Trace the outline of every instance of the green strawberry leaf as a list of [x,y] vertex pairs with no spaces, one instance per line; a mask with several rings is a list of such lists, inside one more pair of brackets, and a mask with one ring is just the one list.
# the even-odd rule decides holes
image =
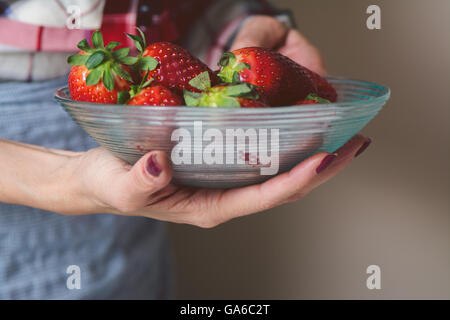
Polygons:
[[148,80],[144,82],[141,86],[141,88],[144,88],[150,85],[154,80],[154,78],[149,78]]
[[124,48],[123,48],[116,50],[112,52],[112,55],[114,59],[118,60],[122,58],[127,56],[130,50],[130,48],[126,47]]
[[130,95],[129,92],[125,91],[122,91],[118,93],[117,99],[117,103],[120,104],[126,104],[126,102],[130,99]]
[[130,96],[134,96],[138,93],[140,89],[139,86],[135,85],[130,85],[130,89],[129,92]]
[[224,90],[224,94],[231,97],[242,97],[242,96],[252,92],[253,91],[253,87],[250,84],[246,83],[239,83],[241,84],[227,86]]
[[239,83],[240,81],[240,76],[239,72],[233,72],[232,76],[232,80],[231,83]]
[[138,30],[138,31],[142,40],[142,43],[145,50],[146,47],[146,39],[145,35],[142,30],[138,27],[135,28]]
[[184,92],[184,98],[187,106],[199,106],[200,99],[202,95],[202,94],[195,92],[191,92],[185,89]]
[[138,51],[142,53],[143,52],[145,48],[145,44],[143,39],[140,37],[139,36],[126,33],[127,37],[133,40],[134,43]]
[[240,83],[240,76],[239,72],[245,69],[251,69],[250,65],[244,62],[238,63],[235,54],[228,52],[224,52],[218,64],[221,68],[218,75],[222,82],[227,83]]
[[104,47],[103,38],[101,32],[98,30],[96,30],[92,35],[91,40],[92,44],[95,49],[103,49]]
[[211,88],[211,82],[210,78],[209,73],[208,71],[204,71],[189,81],[189,85],[190,85],[195,88],[202,91],[206,91],[207,89]]
[[85,39],[84,39],[80,41],[77,45],[78,48],[83,51],[88,52],[92,51],[92,49],[89,44],[87,40]]
[[243,98],[254,100],[256,100],[260,98],[260,96],[259,94],[256,90],[252,90],[252,91],[246,94],[241,95],[240,97]]
[[104,48],[110,51],[111,50],[115,48],[120,45],[121,45],[121,43],[116,41],[111,41],[113,42],[108,43],[108,45]]
[[103,66],[100,66],[90,71],[86,78],[86,85],[90,86],[91,85],[95,85],[99,82],[101,77],[102,77],[104,70]]
[[220,99],[218,99],[217,104],[218,106],[223,107],[236,108],[240,108],[240,104],[236,98],[228,97],[223,97]]
[[67,61],[68,63],[69,64],[73,66],[78,65],[85,65],[89,57],[89,55],[85,54],[76,54],[68,57]]
[[150,71],[155,70],[159,62],[154,58],[149,56],[147,57],[143,57],[139,59],[136,65],[137,69],[139,70]]
[[328,103],[332,103],[328,100],[320,97],[316,94],[312,93],[308,95],[304,100],[310,100],[315,101],[319,103],[327,104]]
[[230,52],[224,52],[218,63],[218,66],[221,67],[225,67],[229,65],[234,65],[236,61],[236,58],[234,54]]
[[119,65],[115,63],[113,63],[112,66],[112,70],[120,77],[130,82],[134,81],[133,80],[129,73]]
[[123,64],[130,65],[131,65],[135,64],[138,60],[138,58],[136,57],[128,56],[124,56],[126,57],[122,57],[117,59],[115,59],[119,62]]
[[150,71],[147,71],[143,78],[142,78],[141,82],[139,86],[139,89],[147,87],[154,79],[153,78],[149,78]]
[[103,75],[103,83],[107,90],[109,91],[113,91],[114,89],[114,77],[110,67],[110,65],[106,65],[105,68]]
[[240,71],[244,69],[249,69],[250,71],[251,67],[249,64],[242,62],[238,64],[235,68],[236,71]]
[[235,108],[239,108],[240,104],[237,98],[225,96],[226,95],[213,95],[213,96],[206,94],[206,96],[203,96],[198,103],[197,106],[206,107],[218,107]]
[[101,51],[96,51],[96,52],[91,55],[90,55],[85,64],[88,69],[92,69],[96,67],[101,64],[105,57],[105,53]]

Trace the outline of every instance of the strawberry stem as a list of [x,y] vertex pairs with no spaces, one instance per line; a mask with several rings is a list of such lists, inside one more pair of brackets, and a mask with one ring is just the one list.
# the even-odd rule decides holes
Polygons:
[[193,78],[189,83],[191,86],[202,91],[201,93],[193,92],[184,89],[184,98],[187,106],[208,107],[230,107],[237,108],[241,106],[238,98],[256,99],[260,98],[253,85],[245,82],[234,84],[222,85],[211,87],[211,83],[209,73],[206,71]]
[[240,78],[239,71],[245,69],[249,69],[251,68],[249,64],[237,61],[236,57],[233,53],[229,52],[225,52],[219,61],[218,65],[221,69],[217,76],[225,83],[236,83],[240,82]]
[[104,85],[109,92],[114,90],[114,75],[131,82],[132,79],[129,73],[121,67],[121,64],[132,65],[134,64],[139,60],[135,57],[128,56],[130,48],[114,49],[121,44],[115,41],[108,43],[105,48],[102,33],[97,29],[91,36],[92,48],[86,38],[82,40],[76,45],[82,52],[68,57],[67,61],[71,66],[80,65],[85,66],[90,71],[86,78],[86,85],[95,85],[102,79]]
[[311,100],[316,102],[319,103],[325,104],[330,103],[330,101],[326,99],[322,98],[316,94],[312,93],[311,93],[303,100]]

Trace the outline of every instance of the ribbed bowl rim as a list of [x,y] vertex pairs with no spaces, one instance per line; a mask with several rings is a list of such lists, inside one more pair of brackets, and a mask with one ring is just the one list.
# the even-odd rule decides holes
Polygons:
[[[378,95],[374,97],[367,96],[363,99],[348,101],[344,101],[326,104],[300,105],[265,108],[234,108],[220,107],[212,108],[183,106],[175,107],[139,106],[126,106],[128,112],[139,111],[143,111],[151,113],[165,111],[170,111],[183,114],[193,113],[204,114],[213,112],[216,113],[237,113],[245,115],[270,114],[278,114],[296,112],[307,112],[311,111],[316,112],[351,109],[365,105],[371,105],[375,106],[384,103],[390,96],[390,89],[383,85],[367,81],[340,77],[328,76],[327,79],[332,83],[360,86],[362,90],[372,94],[376,93]],[[116,108],[123,112],[124,105],[94,103],[71,100],[68,96],[68,87],[64,86],[55,90],[54,95],[55,99],[60,103],[71,107],[102,111],[107,111],[113,113]],[[368,91],[371,87],[374,91]]]

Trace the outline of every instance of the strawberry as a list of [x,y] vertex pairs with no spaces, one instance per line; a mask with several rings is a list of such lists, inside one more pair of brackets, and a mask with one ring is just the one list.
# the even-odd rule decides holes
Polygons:
[[196,77],[198,75],[203,72],[208,72],[213,82],[217,82],[214,73],[202,62],[197,58],[192,55],[185,49],[179,46],[166,42],[158,42],[147,47],[142,56],[150,56],[159,61],[159,66],[156,70],[152,71],[151,76],[155,78],[157,82],[180,91],[181,92],[185,89],[195,91],[196,89],[189,85],[189,81]]
[[225,52],[219,62],[220,70],[218,75],[221,80],[226,83],[247,82],[259,87],[260,91],[267,99],[270,105],[277,106],[290,105],[305,98],[311,92],[316,93],[317,89],[314,83],[304,67],[277,52],[265,48],[255,47],[248,47],[235,50],[232,52]]
[[147,71],[146,75],[142,79],[139,85],[130,84],[130,90],[119,92],[118,97],[118,104],[136,105],[157,106],[183,106],[183,98],[169,88],[156,84],[151,84],[155,80],[152,78],[148,78],[150,71]]
[[248,83],[226,84],[211,86],[210,74],[206,71],[194,78],[189,82],[190,86],[196,88],[198,92],[184,91],[184,98],[187,106],[213,107],[248,108],[265,107],[269,107],[262,98],[261,98],[253,85]]
[[266,103],[261,100],[245,98],[238,97],[236,98],[239,103],[241,108],[264,108],[271,107]]
[[128,73],[126,65],[134,64],[138,59],[128,56],[129,48],[114,49],[121,44],[118,42],[111,42],[105,47],[101,33],[98,30],[93,33],[91,40],[93,48],[91,47],[86,39],[79,42],[77,46],[82,51],[77,54],[69,56],[67,61],[72,67],[69,74],[68,83],[70,95],[73,100],[89,102],[114,104],[117,103],[118,92],[129,89],[128,81],[133,81],[129,73]]
[[320,97],[316,94],[309,94],[305,99],[297,102],[296,105],[300,105],[315,104],[326,104],[330,103],[330,101],[326,99]]
[[142,89],[128,101],[127,105],[135,105],[158,106],[182,106],[183,102],[182,98],[172,90],[161,85],[152,85]]
[[317,88],[317,92],[318,96],[327,100],[330,102],[336,102],[337,100],[337,93],[333,86],[324,78],[322,77],[318,74],[306,68],[305,69],[310,76],[311,78],[314,82]]
[[[154,78],[156,83],[175,90],[182,94],[184,89],[195,92],[197,89],[189,85],[189,81],[198,75],[203,72],[208,72],[213,82],[217,82],[217,76],[209,69],[207,65],[194,56],[187,50],[175,44],[167,42],[160,42],[154,43],[146,47],[146,43],[144,35],[139,28],[140,36],[127,34],[134,42],[136,47],[140,53],[136,64],[136,68],[140,69],[143,76],[146,71],[150,70],[150,77]],[[155,59],[158,65],[154,68],[148,64],[149,59]]]

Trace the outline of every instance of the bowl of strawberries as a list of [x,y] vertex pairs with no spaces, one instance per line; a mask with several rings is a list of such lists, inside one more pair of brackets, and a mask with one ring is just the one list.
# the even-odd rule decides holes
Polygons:
[[184,48],[168,42],[146,43],[144,35],[139,29],[136,35],[128,35],[134,42],[137,54],[130,56],[130,48],[122,48],[118,42],[104,43],[100,31],[93,32],[91,43],[84,39],[78,43],[79,53],[68,57],[68,63],[72,66],[68,79],[68,86],[55,90],[55,98],[75,121],[102,146],[127,163],[133,164],[149,150],[162,150],[171,157],[174,171],[173,183],[212,188],[227,188],[244,186],[262,182],[279,173],[285,172],[309,156],[321,151],[332,152],[339,148],[376,116],[391,95],[387,87],[371,82],[333,77],[323,77],[275,51],[257,47],[244,48],[224,53],[218,63],[219,69],[214,71]]

